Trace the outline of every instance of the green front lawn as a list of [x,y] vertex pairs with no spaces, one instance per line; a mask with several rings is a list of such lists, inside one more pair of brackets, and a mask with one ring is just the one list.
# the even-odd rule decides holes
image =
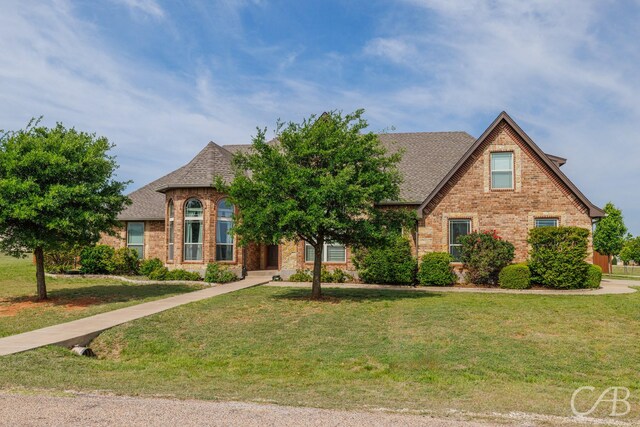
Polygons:
[[[3,358],[0,367],[1,388],[101,391],[127,395],[172,396],[183,398],[241,400],[334,408],[378,408],[422,410],[444,413],[449,409],[489,412],[522,411],[570,416],[569,400],[575,388],[589,384],[602,391],[609,386],[625,386],[632,390],[632,419],[637,420],[640,407],[640,293],[606,296],[569,296],[404,292],[390,290],[324,289],[330,301],[312,302],[306,299],[308,289],[257,287],[187,305],[111,329],[97,338],[91,346],[99,356],[95,359],[74,356],[66,349],[50,347]],[[588,408],[594,401],[578,402]]]
[[30,258],[20,259],[0,255],[0,337],[32,330],[128,306],[199,289],[200,286],[165,284],[144,285],[125,283],[112,279],[54,278],[46,277],[50,301],[36,302],[35,268]]

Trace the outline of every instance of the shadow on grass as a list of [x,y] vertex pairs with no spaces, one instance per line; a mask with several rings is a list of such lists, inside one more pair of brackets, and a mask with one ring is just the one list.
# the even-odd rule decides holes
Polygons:
[[[56,305],[92,305],[122,302],[126,302],[174,294],[176,295],[196,290],[199,288],[190,285],[180,284],[163,284],[143,285],[121,284],[106,284],[104,285],[93,285],[59,289],[52,290],[48,292],[48,300],[44,301],[49,304]],[[3,302],[13,304],[36,301],[36,296],[30,295],[28,296],[21,296],[4,298]]]
[[[317,302],[339,303],[341,301],[359,302],[374,301],[387,301],[428,298],[437,297],[443,297],[442,293],[435,292],[413,291],[408,287],[398,286],[398,290],[388,289],[368,289],[336,288],[334,287],[322,289],[322,299]],[[311,290],[304,288],[284,288],[283,291],[271,296],[272,299],[286,300],[311,301]]]

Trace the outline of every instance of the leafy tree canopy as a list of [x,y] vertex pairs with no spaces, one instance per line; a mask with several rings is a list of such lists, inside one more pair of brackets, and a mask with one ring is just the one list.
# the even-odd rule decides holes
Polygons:
[[362,118],[363,109],[353,113],[344,115],[335,111],[324,114],[318,118],[312,116],[299,123],[278,124],[276,141],[267,142],[265,136],[266,130],[259,129],[252,143],[252,148],[248,153],[235,155],[234,162],[238,171],[236,178],[227,190],[240,212],[236,231],[244,243],[251,241],[277,243],[283,240],[304,240],[315,248],[313,298],[320,298],[321,253],[324,242],[334,242],[354,246],[375,246],[387,241],[389,232],[415,220],[415,212],[403,209],[380,209],[376,206],[383,201],[398,201],[401,177],[397,167],[402,153],[389,155],[374,132],[364,133],[368,123]]
[[36,257],[38,290],[38,298],[47,298],[44,280],[43,251],[54,250],[64,245],[96,243],[103,232],[111,232],[118,223],[116,216],[131,201],[122,193],[128,183],[116,181],[113,176],[117,165],[114,157],[107,154],[113,146],[106,138],[66,128],[60,123],[50,129],[39,125],[39,121],[32,120],[25,129],[13,132],[0,132],[0,250],[14,256],[21,256],[27,251],[33,251]]
[[604,209],[606,216],[600,219],[597,224],[593,237],[593,243],[594,249],[604,255],[615,255],[619,254],[623,247],[627,229],[624,223],[621,210],[618,209],[610,202],[605,205]]
[[627,264],[631,261],[635,262],[636,264],[640,265],[640,236],[635,237],[631,237],[626,240],[622,249],[619,255],[622,261]]

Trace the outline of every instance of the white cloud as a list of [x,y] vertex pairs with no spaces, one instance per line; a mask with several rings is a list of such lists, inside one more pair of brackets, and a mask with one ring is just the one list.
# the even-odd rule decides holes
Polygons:
[[112,0],[117,3],[125,5],[129,8],[134,12],[142,12],[143,14],[151,16],[155,18],[161,19],[165,17],[165,12],[155,0]]

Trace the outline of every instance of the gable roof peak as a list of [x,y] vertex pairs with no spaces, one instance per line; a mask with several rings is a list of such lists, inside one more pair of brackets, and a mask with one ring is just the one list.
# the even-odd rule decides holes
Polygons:
[[558,164],[548,157],[515,121],[511,118],[507,112],[503,110],[483,133],[471,146],[463,156],[458,161],[445,177],[439,183],[422,203],[418,209],[418,215],[422,218],[424,209],[444,187],[453,176],[465,163],[481,145],[500,123],[505,122],[511,127],[545,164],[548,168],[552,170],[558,177],[588,209],[590,217],[595,218],[603,217],[605,215],[603,210],[599,208],[589,201],[586,197],[570,180],[560,169]]

